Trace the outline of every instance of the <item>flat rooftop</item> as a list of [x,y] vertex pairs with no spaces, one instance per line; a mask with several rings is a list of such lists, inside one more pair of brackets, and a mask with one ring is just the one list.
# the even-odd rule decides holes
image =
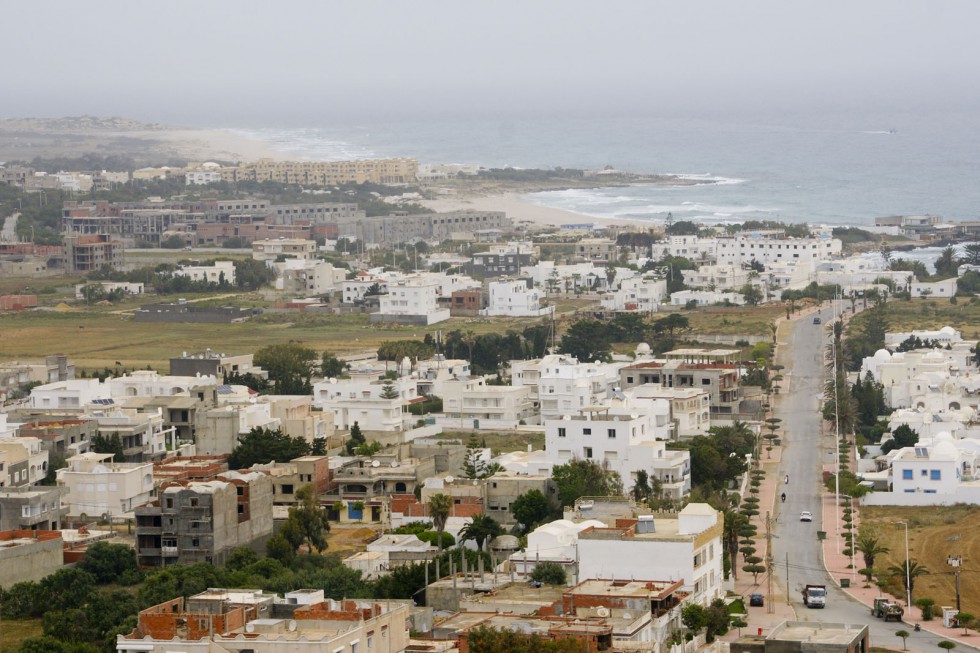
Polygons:
[[648,598],[652,600],[662,599],[669,596],[675,591],[680,589],[683,583],[679,581],[610,580],[590,579],[582,582],[566,591],[571,594],[590,595],[597,595],[634,598]]
[[563,591],[568,588],[563,585],[543,585],[539,587],[533,587],[527,582],[509,582],[488,593],[480,593],[468,596],[463,599],[469,603],[492,604],[497,602],[539,604],[550,605],[562,599]]
[[807,622],[787,621],[773,631],[767,639],[779,641],[791,641],[838,646],[845,646],[867,631],[867,626],[835,623],[813,623]]

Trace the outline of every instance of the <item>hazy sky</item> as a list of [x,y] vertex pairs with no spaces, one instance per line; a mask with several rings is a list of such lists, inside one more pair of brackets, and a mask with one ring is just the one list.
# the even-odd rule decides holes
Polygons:
[[144,120],[197,125],[312,124],[330,117],[381,116],[446,116],[464,111],[492,116],[626,114],[690,110],[719,111],[758,107],[822,106],[845,109],[949,102],[968,109],[977,102],[980,74],[980,3],[972,1],[692,1],[656,2],[495,0],[484,2],[321,0],[232,1],[176,0],[170,2],[49,0],[6,4],[0,45],[0,116],[123,115]]

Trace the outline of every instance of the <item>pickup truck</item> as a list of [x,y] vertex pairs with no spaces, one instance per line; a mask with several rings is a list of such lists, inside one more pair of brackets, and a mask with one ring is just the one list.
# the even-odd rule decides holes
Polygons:
[[902,607],[887,597],[880,597],[874,599],[873,605],[871,609],[872,615],[877,618],[883,618],[886,622],[890,620],[898,622],[901,621],[904,611]]
[[803,603],[809,608],[824,608],[826,601],[826,585],[806,584],[802,591]]

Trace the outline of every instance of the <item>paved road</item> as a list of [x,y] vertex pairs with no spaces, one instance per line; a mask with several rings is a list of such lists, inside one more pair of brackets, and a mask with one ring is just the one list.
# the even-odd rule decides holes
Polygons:
[[[813,325],[811,316],[785,324],[779,362],[784,365],[783,375],[789,382],[789,388],[783,392],[776,409],[788,443],[782,454],[781,476],[789,474],[789,484],[784,486],[787,496],[785,504],[777,505],[777,520],[774,530],[773,554],[778,582],[785,585],[788,565],[789,579],[788,592],[799,620],[816,621],[870,625],[872,644],[897,648],[902,643],[893,633],[902,628],[912,632],[912,627],[871,618],[870,610],[838,589],[825,570],[816,532],[823,529],[821,523],[820,477],[822,464],[833,457],[834,437],[822,438],[819,409],[824,373],[823,351],[830,337],[825,328],[833,317],[830,308],[821,311],[822,325]],[[826,584],[828,589],[827,608],[809,609],[802,605],[799,589],[806,583]],[[937,644],[944,639],[924,632],[912,634],[908,641],[909,651],[938,651]],[[799,513],[804,510],[811,511],[815,520],[811,523],[799,522]]]

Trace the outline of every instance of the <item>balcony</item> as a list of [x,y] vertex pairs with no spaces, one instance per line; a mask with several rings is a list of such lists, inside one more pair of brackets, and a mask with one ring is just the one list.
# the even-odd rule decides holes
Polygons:
[[158,551],[164,556],[172,557],[176,557],[179,555],[179,551],[178,547],[174,546],[162,546]]

